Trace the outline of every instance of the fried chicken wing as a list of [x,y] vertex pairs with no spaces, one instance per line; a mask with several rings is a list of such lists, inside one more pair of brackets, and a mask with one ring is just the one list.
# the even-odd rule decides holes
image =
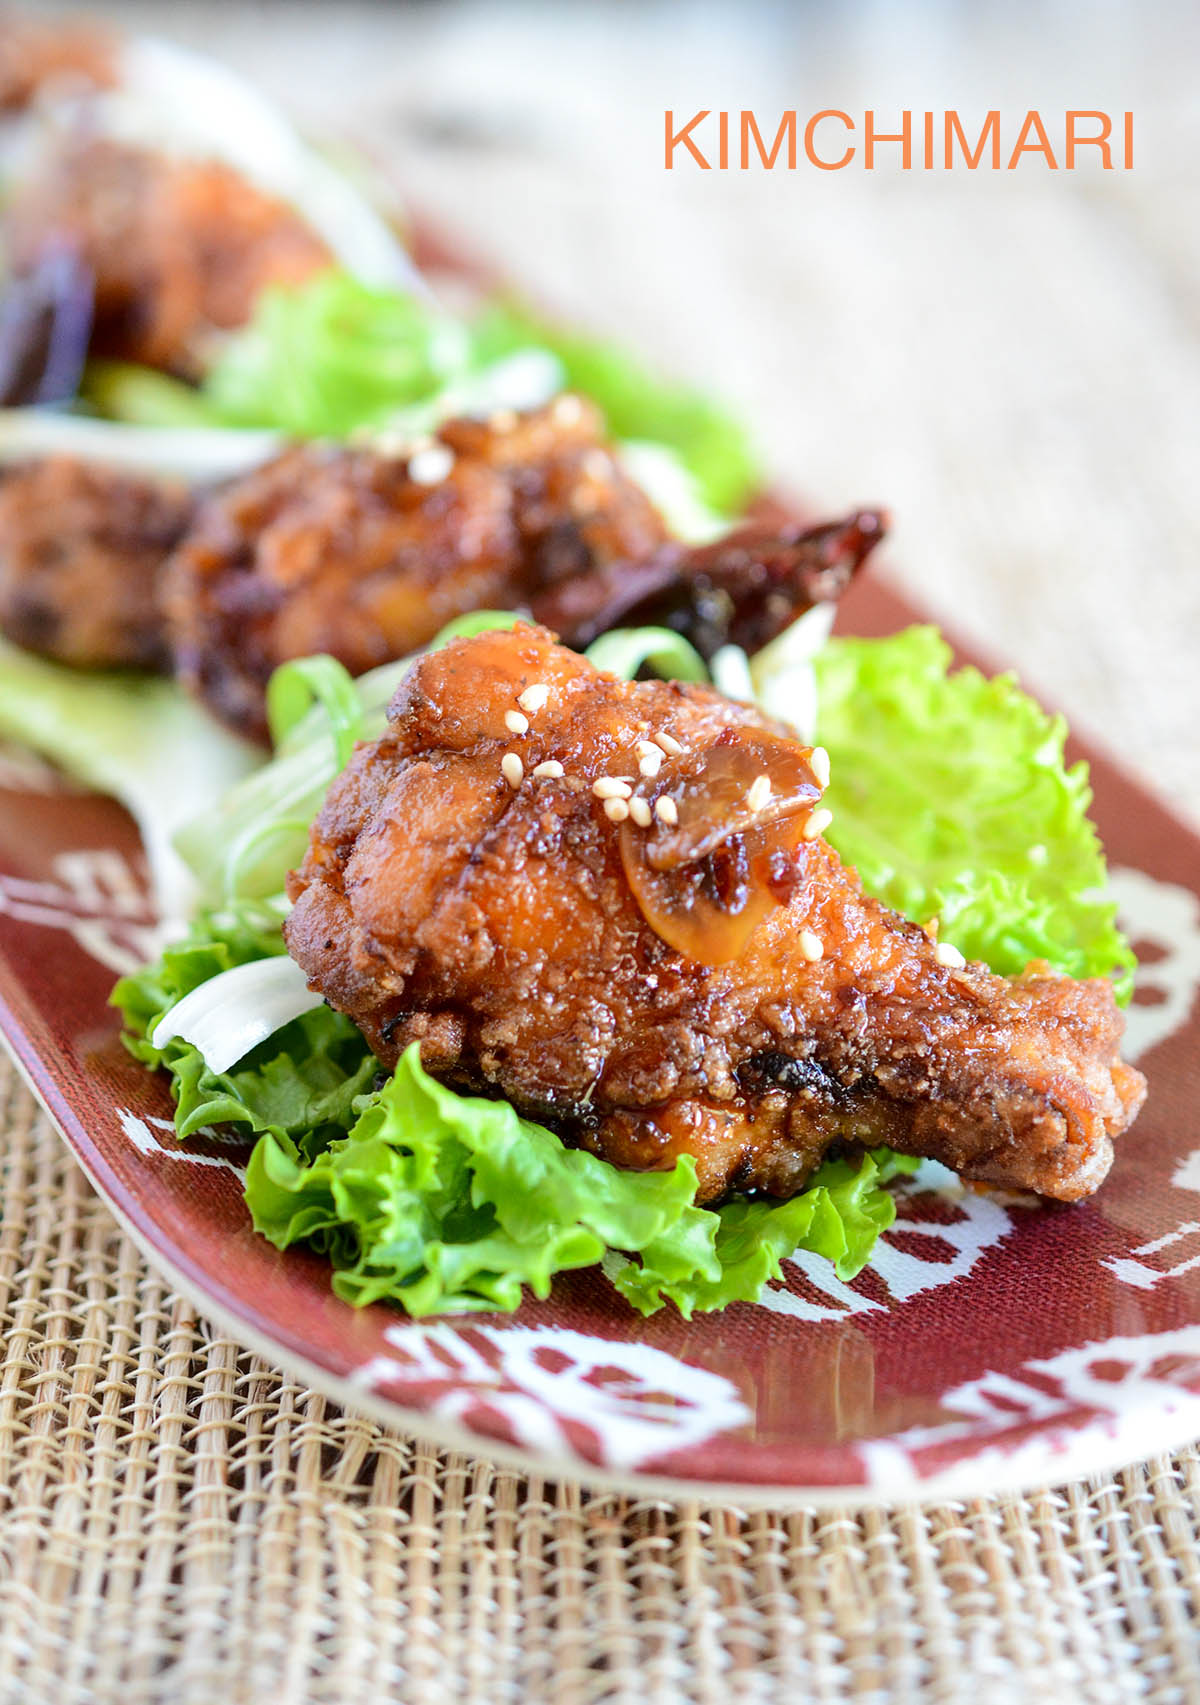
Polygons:
[[124,475],[72,457],[56,456],[18,467],[0,477],[0,630],[22,647],[76,666],[165,668],[169,662],[157,589],[161,567],[188,527],[193,501],[182,484]]
[[69,138],[17,192],[5,213],[4,240],[11,268],[18,277],[36,269],[47,254],[69,250],[90,273],[94,284],[93,353],[163,368],[194,378],[202,369],[204,349],[213,332],[244,325],[267,284],[297,284],[332,262],[327,248],[287,205],[257,189],[224,163],[169,157],[126,143],[84,136]]
[[553,622],[569,643],[583,645],[617,622],[666,621],[697,640],[708,654],[730,637],[759,645],[817,600],[836,597],[881,534],[882,519],[872,511],[831,528],[775,533],[743,529],[719,545],[694,551],[670,539],[661,516],[603,443],[599,414],[576,397],[566,396],[544,410],[446,422],[433,442],[413,453],[390,456],[376,448],[318,445],[297,448],[202,504],[196,527],[171,564],[165,598],[181,675],[223,719],[245,732],[262,735],[265,683],[279,662],[315,651],[333,654],[354,673],[417,650],[454,616],[479,608],[527,608]]
[[1107,981],[1072,981],[1035,962],[1013,980],[959,962],[922,930],[870,899],[820,834],[827,761],[754,712],[703,688],[656,682],[626,684],[596,671],[540,628],[520,627],[455,642],[413,665],[391,706],[389,731],[358,751],[315,822],[306,860],[290,882],[289,948],[317,991],[356,1021],[385,1065],[416,1040],[426,1066],[454,1086],[497,1095],[624,1168],[656,1169],[693,1154],[704,1201],[735,1189],[794,1194],[833,1145],[884,1145],[941,1160],[966,1177],[1071,1201],[1096,1189],[1144,1096],[1144,1080],[1118,1058],[1122,1022]]
[[24,112],[45,90],[109,87],[115,79],[113,60],[114,43],[107,30],[84,18],[48,22],[6,11],[0,14],[0,113]]

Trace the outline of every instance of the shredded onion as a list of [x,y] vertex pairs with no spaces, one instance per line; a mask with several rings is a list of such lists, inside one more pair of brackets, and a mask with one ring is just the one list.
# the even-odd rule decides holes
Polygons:
[[136,425],[34,408],[0,409],[0,466],[60,453],[129,473],[181,478],[197,484],[231,478],[258,467],[281,449],[284,441],[276,432],[222,427],[164,427]]
[[223,1073],[285,1024],[322,1004],[322,997],[309,991],[304,971],[288,956],[275,956],[240,965],[215,976],[186,995],[159,1020],[151,1039],[159,1049],[172,1039],[181,1038],[198,1048],[210,1070]]

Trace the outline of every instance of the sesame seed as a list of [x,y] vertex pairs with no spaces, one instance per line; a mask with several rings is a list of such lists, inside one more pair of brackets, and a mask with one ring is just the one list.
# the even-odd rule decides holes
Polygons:
[[591,449],[585,453],[581,463],[584,473],[591,479],[598,482],[606,481],[609,477],[611,472],[611,461],[607,454],[599,449]]
[[515,790],[520,787],[524,776],[524,765],[519,755],[512,752],[506,752],[501,761],[501,770],[504,777],[511,788]]
[[509,409],[502,409],[493,413],[489,418],[487,424],[492,431],[499,433],[506,433],[513,430],[517,426],[518,418],[516,411]]
[[531,715],[535,714],[543,708],[547,702],[549,695],[549,687],[542,683],[533,683],[518,695],[517,702],[524,711]]
[[655,747],[640,757],[638,766],[640,774],[647,778],[654,778],[658,773],[664,760],[664,755],[659,748]]
[[646,828],[650,826],[652,821],[652,812],[649,804],[645,799],[635,796],[629,802],[629,813],[635,823],[640,827]]
[[582,402],[577,396],[569,393],[558,396],[553,405],[552,412],[554,420],[561,425],[575,424],[582,418],[584,411]]
[[351,434],[351,442],[360,443],[370,448],[379,456],[386,459],[402,459],[415,453],[420,445],[415,443],[411,435],[400,431],[392,430],[375,433],[369,428]]
[[434,486],[445,480],[453,470],[455,458],[453,452],[445,445],[433,444],[413,455],[408,462],[407,473],[409,480],[418,485]]
[[596,779],[593,784],[592,791],[597,798],[604,800],[619,798],[628,799],[632,793],[632,788],[629,783],[617,777],[609,776],[603,776]]
[[668,733],[660,732],[654,736],[655,743],[669,756],[680,756],[684,749],[681,743]]
[[604,800],[603,808],[607,817],[615,823],[623,821],[630,815],[630,807],[623,798],[615,797],[609,797]]
[[655,813],[661,823],[670,827],[678,826],[678,813],[675,801],[671,797],[665,795],[658,798],[655,803]]
[[936,946],[934,956],[937,963],[945,968],[961,969],[965,967],[966,963],[965,957],[958,949],[948,942],[941,942]]
[[809,815],[802,831],[804,840],[813,840],[823,833],[833,821],[833,813],[825,808],[818,808]]
[[800,932],[798,942],[800,950],[804,958],[810,962],[817,962],[823,957],[824,949],[822,940],[811,931],[805,930]]
[[747,807],[752,812],[757,813],[763,810],[771,798],[772,788],[769,776],[765,774],[760,774],[751,785],[747,795]]
[[513,734],[522,735],[528,732],[529,726],[528,718],[520,712],[511,709],[505,712],[504,720],[506,728]]
[[812,749],[809,760],[809,764],[813,774],[819,785],[823,790],[829,786],[831,774],[831,767],[829,755],[823,747],[818,746]]
[[536,777],[552,778],[556,779],[564,777],[564,768],[561,762],[554,760],[547,760],[538,764],[531,773]]

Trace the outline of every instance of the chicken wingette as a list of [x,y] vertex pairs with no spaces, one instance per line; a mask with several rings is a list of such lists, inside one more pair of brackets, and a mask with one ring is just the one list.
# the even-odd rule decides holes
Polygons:
[[288,947],[318,992],[357,1023],[385,1066],[415,1040],[426,1067],[454,1087],[496,1095],[623,1168],[663,1169],[685,1152],[696,1157],[702,1201],[749,1189],[784,1197],[798,1191],[832,1147],[882,1145],[943,1161],[964,1177],[1071,1201],[1096,1189],[1145,1094],[1142,1077],[1118,1058],[1122,1021],[1107,980],[1073,981],[1034,961],[1019,978],[999,978],[870,898],[823,837],[828,760],[761,716],[704,688],[661,682],[626,683],[599,672],[540,628],[521,626],[454,642],[413,665],[393,701],[388,732],[361,749],[331,789],[291,887]]
[[378,447],[320,444],[297,447],[202,502],[195,525],[170,564],[163,591],[172,648],[181,677],[224,722],[262,738],[266,683],[277,664],[310,653],[330,653],[355,674],[420,649],[454,616],[478,609],[527,609],[579,647],[613,626],[650,622],[676,627],[709,655],[728,639],[754,651],[815,602],[836,600],[883,533],[883,516],[868,510],[822,528],[748,526],[694,550],[671,538],[657,509],[615,459],[596,410],[570,394],[541,410],[446,422],[428,444],[388,454]]

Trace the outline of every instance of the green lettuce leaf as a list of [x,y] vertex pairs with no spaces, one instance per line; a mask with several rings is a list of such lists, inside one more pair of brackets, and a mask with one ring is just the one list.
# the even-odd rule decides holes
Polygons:
[[83,670],[44,659],[0,640],[0,737],[16,739],[42,753],[79,780],[118,799],[136,820],[151,869],[160,916],[182,921],[191,909],[194,885],[172,842],[177,829],[199,812],[208,817],[219,811],[219,802],[261,762],[257,750],[222,727],[175,681],[127,671]]
[[380,1068],[352,1021],[324,1006],[308,1012],[277,1031],[226,1073],[211,1072],[197,1048],[179,1038],[157,1048],[150,1039],[159,1019],[185,994],[222,972],[244,963],[285,952],[278,911],[245,906],[198,916],[186,938],[167,947],[156,963],[118,982],[110,998],[124,1018],[124,1040],[131,1053],[150,1069],[162,1067],[171,1075],[177,1134],[184,1140],[206,1126],[225,1122],[267,1134],[304,1152],[315,1153],[334,1136],[345,1134],[356,1118],[355,1101],[370,1088]]
[[488,381],[511,358],[532,350],[543,356],[550,376],[596,402],[614,439],[671,450],[690,477],[702,505],[725,516],[738,513],[761,483],[761,466],[741,425],[702,392],[658,378],[634,358],[604,339],[562,330],[511,301],[486,306],[474,319],[449,317],[429,299],[400,291],[373,288],[344,272],[333,268],[296,287],[273,287],[261,293],[250,324],[227,339],[198,389],[124,363],[90,363],[85,380],[85,400],[108,416],[145,425],[216,425],[273,428],[297,438],[342,437],[381,426],[428,431],[444,414],[494,406]]
[[273,287],[261,293],[250,324],[228,340],[204,380],[200,393],[219,419],[232,424],[274,426],[294,437],[345,437],[357,429],[378,424],[399,409],[428,400],[468,367],[471,352],[468,330],[425,299],[406,293],[371,287],[337,269],[322,272],[299,288]]
[[738,1300],[756,1301],[770,1280],[782,1278],[782,1261],[802,1249],[830,1259],[840,1280],[852,1279],[867,1263],[879,1235],[895,1221],[895,1200],[882,1186],[898,1175],[915,1171],[918,1161],[881,1149],[865,1155],[856,1166],[843,1159],[823,1164],[806,1190],[786,1202],[734,1199],[706,1216],[717,1221],[713,1246],[718,1274],[699,1267],[680,1274],[677,1248],[672,1240],[663,1240],[643,1250],[641,1263],[607,1264],[606,1270],[619,1291],[644,1314],[670,1300],[686,1318],[694,1312],[721,1309]]
[[1043,711],[1007,673],[991,680],[972,667],[951,672],[951,650],[934,627],[913,627],[886,639],[834,639],[817,655],[818,735],[832,759],[832,782],[825,798],[835,817],[827,836],[844,860],[858,869],[866,891],[917,922],[938,916],[942,938],[1001,975],[1016,975],[1035,957],[1074,977],[1115,976],[1119,999],[1130,996],[1135,958],[1117,927],[1102,849],[1087,812],[1091,797],[1086,764],[1065,765],[1066,722]]
[[710,677],[709,670],[702,657],[684,636],[672,630],[655,626],[613,629],[602,635],[589,646],[585,655],[595,668],[632,680],[647,665],[664,678],[708,684]]
[[695,1207],[696,1165],[686,1156],[669,1172],[633,1173],[563,1144],[552,1132],[519,1117],[508,1103],[456,1095],[424,1072],[416,1045],[407,1050],[389,1083],[365,1101],[354,1128],[309,1160],[275,1132],[261,1138],[250,1161],[246,1194],[256,1228],[281,1249],[303,1240],[329,1253],[335,1292],[355,1305],[385,1299],[399,1302],[414,1318],[434,1313],[516,1309],[525,1287],[544,1299],[557,1272],[597,1265],[609,1250],[641,1257],[615,1266],[614,1284],[645,1315],[671,1301],[685,1314],[756,1298],[785,1257],[801,1246],[831,1256],[843,1278],[858,1272],[896,1211],[882,1181],[916,1162],[864,1160],[857,1170],[844,1161],[825,1166],[810,1189],[788,1204],[733,1203],[715,1212]]

